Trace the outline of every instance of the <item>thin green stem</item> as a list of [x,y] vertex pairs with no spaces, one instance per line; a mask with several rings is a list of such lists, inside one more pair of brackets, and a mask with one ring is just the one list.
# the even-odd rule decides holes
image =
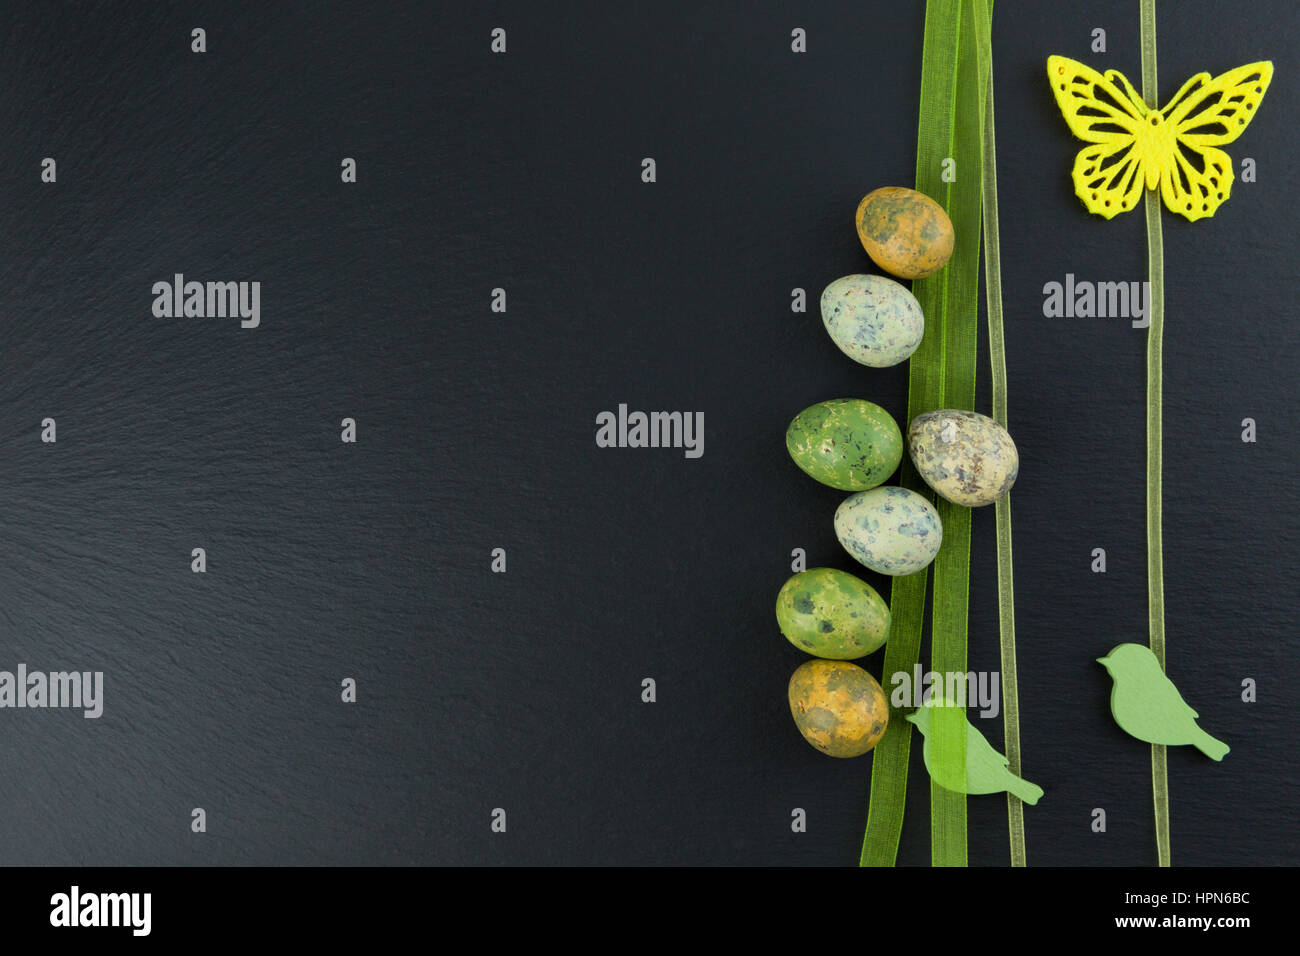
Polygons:
[[[1148,328],[1146,438],[1147,444],[1146,504],[1149,638],[1152,651],[1164,669],[1166,656],[1162,543],[1162,348],[1164,316],[1163,275],[1163,242],[1159,194],[1149,189],[1144,196],[1148,239],[1148,266],[1150,285],[1150,324]],[[1164,868],[1171,865],[1168,779],[1165,746],[1152,745],[1152,779],[1158,864]],[[1143,97],[1148,106],[1158,103],[1155,0],[1141,0],[1141,40]]]
[[[1007,428],[1007,375],[1001,285],[993,73],[991,67],[991,1],[988,12],[981,19],[981,44],[990,48],[984,57],[989,65],[983,136],[983,223],[985,254],[985,278],[991,376],[992,417]],[[1004,729],[1004,746],[1010,772],[1021,777],[1018,689],[1016,655],[1012,545],[1011,504],[1009,495],[995,502],[995,521],[1000,650]],[[1023,801],[1007,792],[1010,862],[1013,867],[1027,866]]]

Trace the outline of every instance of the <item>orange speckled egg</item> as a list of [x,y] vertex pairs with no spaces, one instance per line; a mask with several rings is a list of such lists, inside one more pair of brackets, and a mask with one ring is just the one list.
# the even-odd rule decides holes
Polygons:
[[889,715],[887,699],[879,683],[864,669],[847,661],[814,659],[807,661],[797,668],[789,681],[788,696],[792,716],[800,732],[810,745],[833,757],[854,757],[866,753],[878,743],[887,728]]
[[942,207],[928,196],[907,187],[880,187],[864,197],[858,207],[855,218],[857,232],[864,249],[878,266],[896,276],[907,279],[923,278],[936,272],[946,264],[954,248],[954,230],[950,219]]

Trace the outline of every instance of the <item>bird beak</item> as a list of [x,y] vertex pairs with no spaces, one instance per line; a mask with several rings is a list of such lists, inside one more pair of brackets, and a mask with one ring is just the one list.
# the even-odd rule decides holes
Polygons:
[[1097,658],[1096,661],[1104,665],[1108,665],[1109,657],[1103,657],[1101,658]]
[[911,723],[916,724],[915,714],[909,714],[904,717],[904,721]]

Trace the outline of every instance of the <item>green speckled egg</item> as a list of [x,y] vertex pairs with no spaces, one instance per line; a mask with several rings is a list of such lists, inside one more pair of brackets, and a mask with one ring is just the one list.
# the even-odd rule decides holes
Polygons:
[[872,570],[892,576],[912,574],[929,565],[936,555],[942,542],[942,525],[937,511],[926,498],[907,489],[890,486],[857,493],[847,498],[836,511],[834,522],[836,534],[843,547],[858,561]]
[[873,488],[888,479],[900,464],[902,455],[902,435],[897,423],[884,409],[868,401],[857,399],[833,399],[811,406],[798,414],[787,429],[786,442],[790,456],[800,469],[819,482],[841,490],[857,491]]
[[788,697],[793,720],[807,742],[822,752],[835,757],[855,757],[870,751],[884,735],[889,719],[888,703],[882,688],[872,675],[856,665],[844,661],[808,660],[795,670],[788,685]]
[[814,568],[795,574],[782,587],[777,598],[776,615],[781,632],[796,647],[817,657],[838,660],[852,660],[872,653],[884,644],[888,636],[890,613],[887,605],[871,586],[853,575],[832,568]]
[[953,252],[955,236],[952,223],[942,206],[927,195],[905,187],[882,187],[864,196],[857,210],[855,221],[861,244],[876,264],[893,275],[908,279],[918,279],[933,274],[945,265]]
[[1018,475],[1019,460],[1016,447],[1007,431],[993,419],[975,412],[960,410],[939,410],[917,416],[910,425],[908,436],[909,453],[918,473],[937,494],[956,504],[972,507],[989,505],[1009,492]]
[[842,352],[860,364],[877,368],[893,366],[907,359],[918,347],[924,335],[924,319],[919,303],[909,290],[895,280],[873,275],[849,275],[836,280],[826,287],[821,296],[821,311],[823,322],[831,338]]

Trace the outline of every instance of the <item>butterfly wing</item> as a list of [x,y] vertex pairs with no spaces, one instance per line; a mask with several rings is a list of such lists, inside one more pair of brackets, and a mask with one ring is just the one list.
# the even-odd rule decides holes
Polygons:
[[1072,173],[1076,193],[1090,212],[1098,214],[1108,219],[1134,208],[1140,200],[1145,179],[1142,164],[1131,143],[1088,145],[1077,154]]
[[1174,133],[1176,148],[1162,168],[1160,185],[1162,197],[1169,209],[1192,221],[1214,215],[1220,205],[1229,198],[1234,176],[1231,158],[1216,146],[1232,142],[1244,131],[1258,107],[1271,81],[1273,70],[1272,62],[1256,62],[1230,71],[1217,77],[1202,73],[1190,79],[1161,112]]
[[1109,143],[1118,138],[1133,138],[1147,110],[1145,105],[1111,79],[1114,71],[1104,76],[1081,62],[1054,54],[1047,59],[1048,74],[1057,103],[1072,132],[1079,138],[1091,143]]
[[1180,142],[1192,148],[1203,146],[1220,146],[1234,141],[1248,125],[1268,88],[1273,74],[1272,62],[1257,62],[1233,70],[1214,78],[1204,72],[1190,79],[1161,112],[1173,127]]
[[1141,157],[1135,147],[1138,131],[1148,110],[1132,88],[1118,73],[1111,71],[1104,75],[1070,58],[1055,55],[1048,58],[1048,74],[1057,104],[1074,135],[1090,144],[1078,153],[1072,173],[1076,193],[1089,211],[1109,218],[1136,206],[1147,174]]
[[[1198,148],[1176,149],[1162,170],[1160,184],[1161,193],[1167,208],[1191,221],[1214,215],[1220,205],[1229,198],[1234,175],[1231,158],[1223,151],[1211,146],[1205,146]],[[1195,159],[1189,159],[1188,153],[1192,154]]]

